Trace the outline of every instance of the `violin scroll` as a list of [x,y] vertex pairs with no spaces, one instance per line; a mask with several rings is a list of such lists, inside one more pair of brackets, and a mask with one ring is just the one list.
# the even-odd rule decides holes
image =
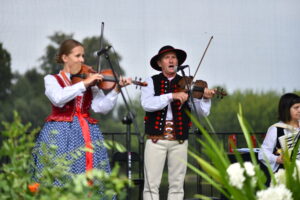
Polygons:
[[147,86],[149,84],[147,82],[143,82],[140,80],[142,80],[140,77],[138,81],[136,76],[134,81],[133,79],[132,82],[132,83],[136,85],[136,89],[138,86],[143,87]]
[[217,87],[215,91],[217,99],[218,98],[223,99],[224,96],[227,96],[227,92],[222,88],[221,87]]

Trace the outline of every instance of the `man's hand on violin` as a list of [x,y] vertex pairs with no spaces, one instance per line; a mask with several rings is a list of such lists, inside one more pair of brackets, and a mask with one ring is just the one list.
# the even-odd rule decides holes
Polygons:
[[186,100],[187,102],[188,96],[189,95],[185,92],[175,92],[177,93],[172,93],[172,96],[173,100],[179,100],[181,103],[182,105]]
[[212,89],[204,88],[204,92],[203,97],[207,99],[209,99],[213,97],[216,93],[216,89]]
[[103,79],[103,75],[102,75],[98,73],[90,73],[87,78],[83,80],[83,82],[86,88],[95,84],[96,81],[102,81]]

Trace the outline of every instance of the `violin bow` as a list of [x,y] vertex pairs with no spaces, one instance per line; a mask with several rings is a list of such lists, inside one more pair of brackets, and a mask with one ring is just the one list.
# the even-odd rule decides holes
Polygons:
[[192,76],[192,79],[190,83],[188,83],[185,77],[185,74],[183,74],[183,77],[186,83],[187,88],[190,92],[192,81],[193,83],[193,80],[195,77],[198,71],[203,60],[208,48],[209,47],[211,42],[213,38],[213,37],[212,35],[207,45],[203,54],[199,63],[195,72],[194,76]]
[[212,35],[207,45],[205,50],[199,63],[194,75],[192,79],[194,79],[199,69],[201,64],[208,49],[208,47],[209,47],[211,42],[213,38],[213,37]]

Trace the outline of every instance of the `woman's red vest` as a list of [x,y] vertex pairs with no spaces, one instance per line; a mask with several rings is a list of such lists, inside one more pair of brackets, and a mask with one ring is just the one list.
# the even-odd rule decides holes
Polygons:
[[[62,107],[63,108],[57,107],[52,104],[52,111],[51,113],[46,119],[47,122],[52,121],[64,121],[69,122],[73,121],[73,118],[76,113],[76,99],[78,98],[76,98],[67,103]],[[99,121],[89,116],[89,111],[93,97],[91,88],[88,88],[86,92],[84,94],[82,98],[82,104],[80,112],[87,120],[90,123],[95,124]],[[66,86],[63,81],[58,75],[54,75],[58,82],[63,88]]]

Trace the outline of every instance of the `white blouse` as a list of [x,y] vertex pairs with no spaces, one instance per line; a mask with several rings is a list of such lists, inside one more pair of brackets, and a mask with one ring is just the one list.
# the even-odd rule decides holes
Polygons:
[[[154,96],[155,93],[154,88],[153,79],[150,77],[145,80],[148,84],[146,87],[142,87],[141,92],[141,104],[145,111],[150,112],[154,112],[160,110],[161,110],[171,103],[173,101],[172,94],[172,93],[163,94],[158,96]],[[210,112],[211,104],[211,100],[209,99],[198,99],[194,98],[194,102],[197,112],[200,116],[208,116]],[[171,107],[172,106],[168,106],[168,108],[166,120],[172,120],[173,118]],[[189,106],[193,109],[192,103],[193,102],[189,101]]]
[[[77,96],[82,96],[86,89],[82,81],[79,82],[73,85],[67,86],[63,88],[61,87],[56,78],[52,75],[47,75],[44,77],[45,87],[45,94],[51,102],[54,105],[58,107],[62,107],[68,102],[72,100]],[[114,90],[113,90],[106,95],[103,92],[103,91],[96,86],[94,86],[90,89],[92,89],[93,98],[91,107],[93,111],[97,113],[101,113],[105,114],[112,110],[115,105],[117,101],[118,93]],[[66,73],[67,76],[70,81],[70,74]],[[58,75],[63,79],[60,73]]]

